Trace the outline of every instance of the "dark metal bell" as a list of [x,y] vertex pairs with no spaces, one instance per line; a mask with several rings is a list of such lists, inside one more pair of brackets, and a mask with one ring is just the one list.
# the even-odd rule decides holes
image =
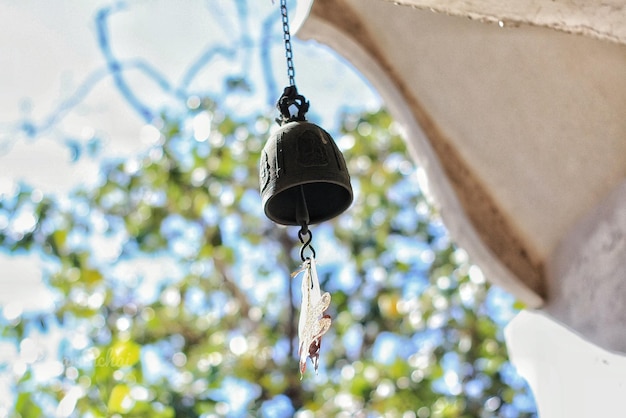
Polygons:
[[263,150],[260,165],[260,187],[265,214],[276,223],[284,225],[306,225],[319,223],[337,216],[346,210],[352,202],[353,196],[349,175],[344,158],[331,136],[317,125],[304,121],[293,121],[284,124],[270,137]]

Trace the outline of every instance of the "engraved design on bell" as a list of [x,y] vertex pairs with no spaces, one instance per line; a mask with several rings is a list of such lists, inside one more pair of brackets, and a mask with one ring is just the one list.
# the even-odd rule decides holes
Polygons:
[[268,156],[265,150],[262,153],[262,158],[260,166],[261,191],[262,194],[268,186],[270,181],[270,172],[271,168],[269,162]]
[[317,136],[315,131],[308,129],[302,133],[301,136],[297,142],[297,162],[303,167],[320,167],[328,165],[328,155],[324,146],[327,142],[323,137],[321,131],[317,130]]

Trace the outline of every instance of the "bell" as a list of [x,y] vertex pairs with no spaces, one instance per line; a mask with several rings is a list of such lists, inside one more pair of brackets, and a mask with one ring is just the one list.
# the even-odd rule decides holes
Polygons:
[[263,150],[260,165],[260,188],[265,214],[270,220],[283,225],[306,225],[319,223],[337,216],[346,210],[352,202],[353,196],[349,175],[344,158],[331,136],[324,130],[315,124],[304,121],[292,121],[282,125],[269,139]]

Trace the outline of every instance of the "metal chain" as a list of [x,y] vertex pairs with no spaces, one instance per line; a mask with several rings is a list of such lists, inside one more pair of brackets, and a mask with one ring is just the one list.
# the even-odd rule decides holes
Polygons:
[[293,61],[293,56],[289,26],[288,16],[287,9],[287,0],[281,0],[280,4],[282,17],[283,31],[285,48],[285,52],[287,63],[287,73],[289,80],[289,86],[295,86],[295,73]]

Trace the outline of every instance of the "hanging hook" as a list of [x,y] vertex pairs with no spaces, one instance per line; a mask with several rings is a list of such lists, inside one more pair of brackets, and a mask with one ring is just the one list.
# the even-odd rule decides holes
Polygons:
[[[315,258],[316,254],[314,249],[311,244],[312,238],[312,232],[309,230],[307,225],[303,225],[298,233],[298,237],[303,245],[300,251],[300,255],[302,262],[305,262],[307,258],[311,257],[305,257],[304,252],[308,247],[311,252],[312,258]],[[308,235],[308,239],[305,241],[304,236]]]

